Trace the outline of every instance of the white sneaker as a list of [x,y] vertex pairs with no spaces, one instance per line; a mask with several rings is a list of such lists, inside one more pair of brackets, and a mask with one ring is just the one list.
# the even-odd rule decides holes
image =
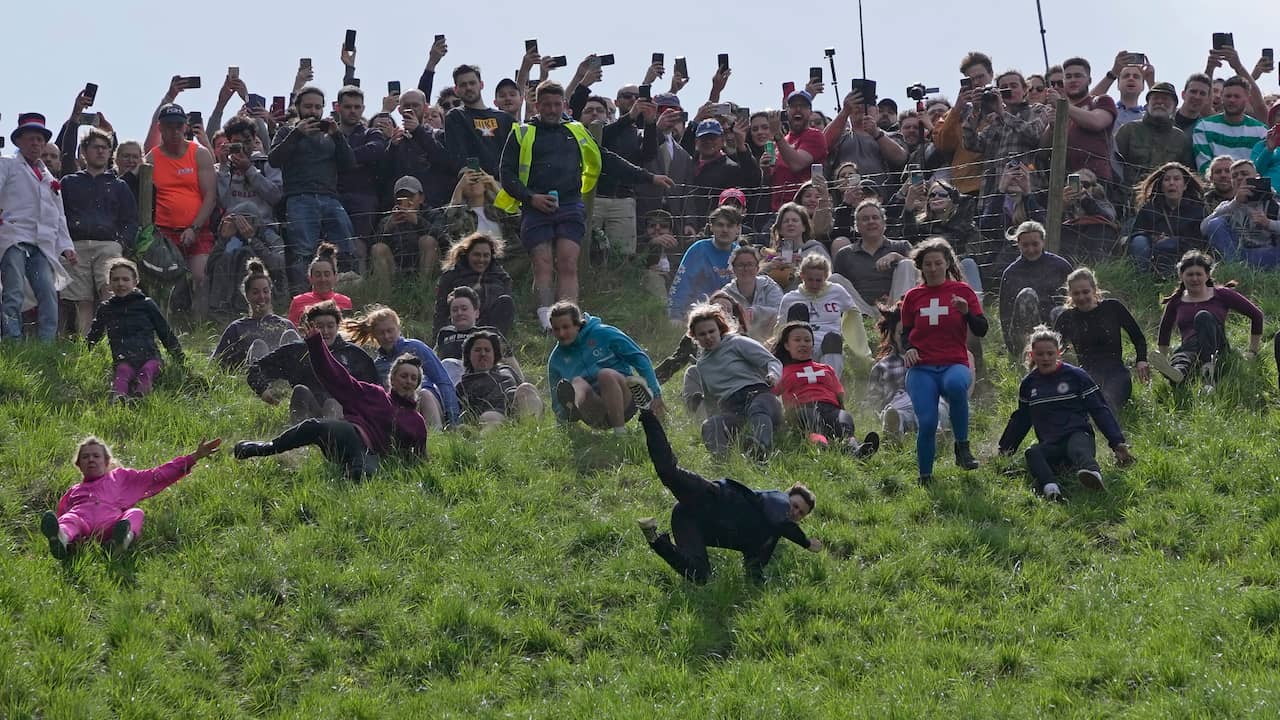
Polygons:
[[1057,483],[1047,483],[1042,490],[1044,497],[1048,500],[1054,500],[1052,501],[1060,500],[1062,497],[1061,491]]
[[902,434],[901,418],[897,409],[891,406],[889,406],[884,409],[882,417],[882,426],[886,433],[896,437]]
[[641,410],[646,410],[650,408],[653,400],[653,395],[643,378],[636,376],[626,376],[626,382],[632,399],[637,408]]
[[1202,390],[1207,393],[1212,391],[1215,385],[1216,369],[1216,361],[1212,360],[1201,366],[1200,370]]
[[1180,370],[1171,364],[1169,358],[1159,351],[1153,351],[1148,354],[1148,362],[1151,367],[1155,369],[1175,384],[1180,384],[1184,379],[1184,373]]
[[1100,471],[1087,469],[1081,469],[1077,471],[1077,478],[1082,485],[1093,490],[1105,490],[1105,485]]

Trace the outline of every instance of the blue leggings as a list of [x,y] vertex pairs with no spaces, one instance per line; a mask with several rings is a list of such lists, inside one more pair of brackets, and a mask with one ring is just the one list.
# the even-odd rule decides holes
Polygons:
[[969,413],[968,391],[973,379],[972,370],[966,365],[918,365],[909,369],[906,376],[905,385],[917,417],[918,425],[916,444],[918,470],[921,475],[931,475],[936,454],[936,435],[939,418],[938,413],[939,398],[944,398],[948,401],[952,428],[957,442],[967,442]]

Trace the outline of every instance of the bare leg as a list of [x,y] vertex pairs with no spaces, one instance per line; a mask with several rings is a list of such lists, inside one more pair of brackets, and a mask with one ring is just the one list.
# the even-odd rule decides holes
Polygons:
[[[555,241],[555,266],[559,279],[557,298],[577,303],[579,295],[578,260],[580,252],[580,246],[572,240],[562,238]],[[535,273],[535,284],[537,284],[537,277]]]
[[206,272],[208,255],[194,255],[187,258],[191,274],[192,296],[192,313],[194,325],[200,325],[204,323],[207,317],[208,309],[208,281]]
[[425,390],[420,390],[418,394],[417,407],[430,429],[438,431],[443,427],[443,417],[441,407],[433,392]]
[[515,412],[518,417],[542,416],[544,410],[544,404],[535,386],[528,383],[524,383],[517,387],[514,397]]
[[394,259],[391,249],[384,243],[375,243],[369,250],[368,268],[371,276],[381,279],[389,279],[393,277],[395,268]]
[[550,308],[555,299],[555,294],[553,282],[554,259],[552,245],[543,243],[533,248],[531,253],[534,299],[536,303],[538,316],[541,325],[545,330],[550,328]]

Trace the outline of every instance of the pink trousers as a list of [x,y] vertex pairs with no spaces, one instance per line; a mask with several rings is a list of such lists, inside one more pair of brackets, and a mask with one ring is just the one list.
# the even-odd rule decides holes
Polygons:
[[144,512],[140,508],[134,507],[126,510],[117,517],[98,518],[96,524],[87,519],[80,516],[73,510],[61,515],[58,519],[59,528],[66,534],[69,543],[85,537],[94,537],[103,538],[107,536],[115,523],[122,519],[128,521],[135,538],[139,536],[144,522]]
[[117,395],[125,396],[130,394],[131,386],[136,379],[137,395],[145,395],[150,393],[154,379],[158,373],[161,366],[161,359],[155,358],[144,362],[140,368],[134,368],[129,362],[121,362],[116,365],[113,389]]

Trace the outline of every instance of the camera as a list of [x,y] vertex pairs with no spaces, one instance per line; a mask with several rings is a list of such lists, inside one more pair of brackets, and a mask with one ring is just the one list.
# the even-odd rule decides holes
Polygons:
[[237,142],[227,144],[227,150],[228,154],[244,154],[244,144]]
[[323,133],[327,133],[332,131],[334,124],[332,120],[325,118],[316,120],[316,128]]
[[981,99],[981,108],[983,113],[990,113],[995,111],[999,105],[999,91],[993,88],[987,87],[982,90]]
[[939,88],[931,88],[922,83],[917,83],[906,88],[906,93],[909,98],[917,102],[922,102],[928,95],[940,93]]
[[1268,199],[1272,193],[1272,186],[1269,177],[1260,176],[1258,177],[1248,178],[1246,182],[1250,189],[1251,193],[1251,200],[1256,201]]

